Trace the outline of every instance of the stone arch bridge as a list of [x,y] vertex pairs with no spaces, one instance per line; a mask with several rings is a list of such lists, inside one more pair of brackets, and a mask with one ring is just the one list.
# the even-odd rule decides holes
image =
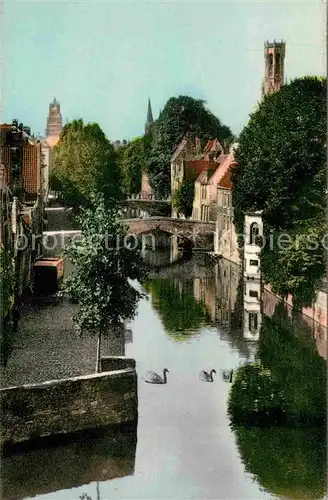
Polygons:
[[205,242],[213,244],[213,240],[215,229],[215,222],[209,222],[185,219],[166,217],[150,217],[152,218],[130,219],[124,219],[123,223],[128,226],[128,233],[133,234],[137,236],[155,231],[159,231],[167,233],[178,238],[191,240],[195,246],[201,246]]

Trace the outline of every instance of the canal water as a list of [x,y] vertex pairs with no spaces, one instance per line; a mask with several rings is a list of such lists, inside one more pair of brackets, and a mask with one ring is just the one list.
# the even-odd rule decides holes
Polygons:
[[[190,260],[153,272],[149,281],[142,286],[148,297],[139,303],[138,314],[129,326],[129,335],[125,335],[124,354],[137,360],[139,416],[137,428],[118,432],[109,431],[97,436],[82,435],[74,442],[24,452],[2,459],[3,499],[36,498],[40,500],[98,500],[217,499],[246,500],[282,498],[287,499],[323,499],[326,494],[326,438],[323,425],[314,418],[301,426],[295,415],[303,415],[304,407],[319,417],[325,409],[325,360],[317,354],[315,339],[322,334],[316,326],[309,328],[302,319],[298,319],[297,334],[293,330],[294,318],[278,304],[271,318],[263,316],[263,323],[267,333],[256,341],[245,341],[240,320],[243,315],[238,267],[224,261],[215,264],[207,257],[199,255]],[[239,397],[244,405],[245,391],[233,395],[234,377],[250,366],[255,367],[261,358],[274,376],[277,391],[294,419],[281,425],[252,425],[252,418],[247,422],[235,422],[230,411]],[[162,375],[164,367],[169,370],[166,385],[153,385],[145,382],[144,377],[148,369]],[[200,370],[216,370],[211,383],[199,379]],[[246,400],[258,402],[247,379],[240,387],[246,387]],[[231,369],[233,383],[225,382],[224,377]],[[273,320],[275,315],[285,326],[277,327]],[[288,391],[278,385],[282,379],[288,387]],[[54,313],[60,317],[62,305]],[[265,387],[271,387],[269,378]]]

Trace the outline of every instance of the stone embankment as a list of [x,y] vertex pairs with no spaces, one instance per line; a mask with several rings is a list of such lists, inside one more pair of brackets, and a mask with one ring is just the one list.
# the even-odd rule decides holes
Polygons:
[[[2,424],[0,434],[0,446],[18,443],[36,438],[50,436],[58,434],[66,434],[87,429],[100,428],[112,425],[118,425],[136,421],[138,412],[137,391],[137,375],[134,367],[131,367],[131,360],[126,364],[122,358],[118,364],[126,367],[118,370],[67,379],[53,380],[41,383],[5,388],[0,391],[0,398],[2,413]],[[107,359],[107,368],[111,368],[110,359]]]

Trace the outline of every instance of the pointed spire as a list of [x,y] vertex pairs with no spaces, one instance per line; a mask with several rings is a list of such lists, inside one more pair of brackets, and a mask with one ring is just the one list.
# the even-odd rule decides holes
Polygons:
[[148,104],[147,119],[147,123],[149,123],[153,124],[153,118],[151,105],[150,98],[148,100]]
[[150,129],[154,122],[153,117],[151,105],[150,98],[148,100],[147,120],[145,126],[145,135],[147,135],[149,133]]

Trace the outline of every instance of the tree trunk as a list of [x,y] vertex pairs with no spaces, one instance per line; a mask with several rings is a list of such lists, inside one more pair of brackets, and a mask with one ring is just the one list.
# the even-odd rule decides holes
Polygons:
[[96,367],[96,373],[99,373],[100,371],[100,360],[101,342],[101,331],[99,331],[98,335],[97,346],[97,350]]

